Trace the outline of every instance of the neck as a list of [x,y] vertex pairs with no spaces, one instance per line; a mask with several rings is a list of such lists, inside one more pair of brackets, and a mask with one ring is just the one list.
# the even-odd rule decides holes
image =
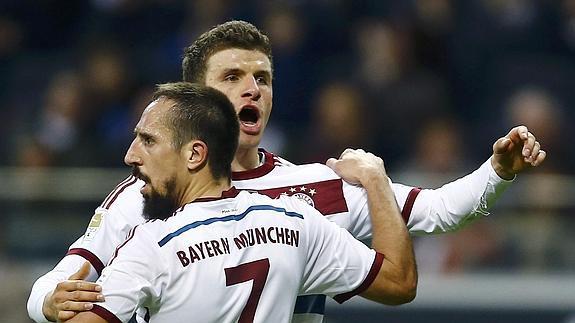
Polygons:
[[195,200],[199,198],[220,197],[224,191],[229,190],[231,186],[229,179],[224,178],[217,180],[213,180],[210,173],[207,180],[203,180],[196,177],[184,191],[180,200],[179,206],[182,206]]
[[236,172],[250,170],[257,168],[260,164],[258,150],[259,149],[256,147],[244,149],[238,148],[232,163],[232,171]]

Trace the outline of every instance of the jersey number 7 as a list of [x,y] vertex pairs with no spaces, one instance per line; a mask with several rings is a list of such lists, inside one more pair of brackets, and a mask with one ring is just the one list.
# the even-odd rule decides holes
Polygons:
[[226,278],[226,286],[229,286],[253,280],[252,289],[245,306],[240,316],[238,323],[252,323],[254,319],[256,309],[268,275],[270,265],[268,258],[265,258],[251,262],[238,265],[239,266],[224,269]]

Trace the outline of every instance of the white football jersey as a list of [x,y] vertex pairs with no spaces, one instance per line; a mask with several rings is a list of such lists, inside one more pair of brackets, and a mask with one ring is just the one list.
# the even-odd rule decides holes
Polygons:
[[168,220],[154,220],[135,227],[117,251],[97,282],[102,286],[105,302],[97,304],[92,311],[111,322],[130,320],[136,308],[147,308],[149,322],[287,322],[291,319],[297,295],[314,294],[326,294],[341,302],[366,289],[378,273],[384,257],[352,237],[347,231],[328,221],[315,209],[293,198],[283,197],[273,199],[256,193],[240,192],[232,188],[219,199],[199,199],[182,207]]
[[[320,164],[295,165],[266,151],[260,150],[264,163],[254,170],[232,173],[232,185],[241,190],[257,191],[273,198],[283,195],[295,196],[313,206],[329,220],[334,222],[360,240],[371,238],[371,227],[366,193],[363,188],[346,183],[326,165]],[[131,229],[144,221],[142,216],[143,198],[139,191],[144,183],[130,175],[114,189],[97,209],[84,235],[71,246],[67,254],[53,270],[36,280],[28,304],[30,316],[38,322],[46,322],[41,312],[44,296],[53,289],[58,282],[65,280],[78,269],[85,260],[90,261],[94,268],[87,280],[95,281],[119,244],[123,242]],[[402,215],[411,234],[421,234],[453,231],[487,214],[489,208],[509,185],[511,181],[504,181],[496,174],[488,160],[472,173],[437,189],[422,189],[395,183],[391,184]],[[325,304],[325,297],[305,296],[298,299],[295,308],[294,322],[321,322]]]

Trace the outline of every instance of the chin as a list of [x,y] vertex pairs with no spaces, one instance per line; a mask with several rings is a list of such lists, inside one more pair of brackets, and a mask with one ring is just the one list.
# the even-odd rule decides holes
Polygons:
[[239,145],[238,149],[250,149],[259,147],[261,140],[261,136],[259,135],[256,136],[252,135],[243,134],[241,135],[240,136]]

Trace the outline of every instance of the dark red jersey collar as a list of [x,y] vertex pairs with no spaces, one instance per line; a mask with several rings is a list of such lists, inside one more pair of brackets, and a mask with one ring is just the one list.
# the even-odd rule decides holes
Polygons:
[[256,168],[249,170],[237,172],[232,172],[232,180],[236,181],[241,180],[246,180],[261,177],[267,174],[273,170],[275,166],[274,156],[272,153],[268,152],[261,148],[257,149],[261,153],[263,153],[265,158],[264,163]]
[[228,198],[232,198],[236,197],[239,193],[239,189],[238,191],[233,185],[231,188],[225,191],[223,191],[221,196],[219,197],[206,197],[198,198],[195,200],[190,203],[202,202],[206,202],[219,200]]

